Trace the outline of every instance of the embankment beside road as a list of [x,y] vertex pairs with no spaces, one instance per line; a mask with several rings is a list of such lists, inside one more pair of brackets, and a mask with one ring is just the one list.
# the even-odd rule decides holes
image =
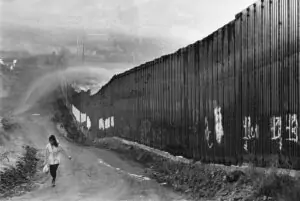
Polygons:
[[46,175],[41,173],[42,167],[42,161],[43,155],[42,150],[39,150],[26,140],[23,138],[27,135],[26,130],[18,120],[12,116],[6,116],[1,118],[0,139],[0,200],[4,199],[8,199],[14,196],[18,196],[32,190],[36,187],[35,181]]
[[300,195],[299,193],[300,187],[297,179],[285,174],[278,174],[275,169],[269,170],[267,174],[253,167],[243,169],[236,167],[231,168],[224,166],[220,166],[197,163],[191,161],[180,157],[176,157],[164,152],[142,145],[119,138],[104,138],[96,140],[95,146],[108,149],[116,152],[125,159],[134,161],[144,165],[145,171],[149,177],[156,180],[162,184],[170,186],[175,190],[186,194],[195,200],[271,200],[298,200]]

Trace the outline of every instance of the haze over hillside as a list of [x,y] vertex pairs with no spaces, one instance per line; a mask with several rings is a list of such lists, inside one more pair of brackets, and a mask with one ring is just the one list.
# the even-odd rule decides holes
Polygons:
[[123,62],[128,63],[140,63],[149,60],[176,49],[170,41],[146,37],[139,37],[131,35],[127,35],[122,33],[111,33],[108,35],[103,34],[96,37],[89,37],[88,34],[75,29],[63,30],[50,30],[52,31],[38,29],[38,28],[21,25],[12,25],[2,24],[1,37],[6,40],[1,41],[1,50],[8,52],[10,51],[27,52],[31,54],[51,54],[53,51],[58,52],[63,48],[67,50],[70,54],[75,55],[79,52],[80,56],[82,52],[82,38],[84,38],[84,44],[86,60],[97,62],[114,62],[118,63]]
[[[184,46],[201,39],[234,18],[235,14],[251,4],[254,0],[241,0],[237,1],[223,0],[221,7],[219,0],[206,1],[202,0],[188,0],[188,2],[179,0],[126,0],[122,1],[116,0],[107,1],[103,0],[66,0],[62,1],[54,0],[50,1],[32,0],[0,0],[1,13],[0,22],[0,47],[2,51],[21,51],[33,54],[49,54],[64,47],[72,54],[77,54],[77,39],[85,44],[85,51],[88,61],[96,63],[106,62],[121,63],[127,63],[135,65],[151,60],[164,54],[168,54]],[[223,17],[215,18],[216,14]]]

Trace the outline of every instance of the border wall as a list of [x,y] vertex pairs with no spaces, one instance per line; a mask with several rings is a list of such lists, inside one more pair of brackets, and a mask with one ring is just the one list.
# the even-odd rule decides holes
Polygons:
[[166,55],[113,77],[97,94],[90,96],[85,92],[74,94],[71,103],[90,118],[92,138],[108,136],[117,136],[176,154],[206,162],[229,164],[235,164],[249,161],[261,166],[269,165],[275,161],[279,166],[298,169],[300,165],[299,122],[299,101],[300,89],[299,84],[300,0],[261,0],[235,16],[235,19],[202,40],[183,48],[172,54]]

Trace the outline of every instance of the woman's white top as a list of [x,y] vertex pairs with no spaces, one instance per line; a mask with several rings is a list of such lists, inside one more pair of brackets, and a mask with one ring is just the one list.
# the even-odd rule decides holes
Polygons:
[[58,147],[52,146],[49,142],[46,147],[46,150],[48,154],[48,163],[49,165],[60,164],[60,154],[61,148],[59,144]]

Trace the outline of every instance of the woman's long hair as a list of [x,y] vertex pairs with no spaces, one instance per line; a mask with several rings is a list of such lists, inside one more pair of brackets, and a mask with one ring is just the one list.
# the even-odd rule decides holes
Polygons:
[[59,144],[55,136],[53,135],[52,134],[49,138],[49,141],[52,141],[54,146],[57,147],[58,147],[58,143]]

